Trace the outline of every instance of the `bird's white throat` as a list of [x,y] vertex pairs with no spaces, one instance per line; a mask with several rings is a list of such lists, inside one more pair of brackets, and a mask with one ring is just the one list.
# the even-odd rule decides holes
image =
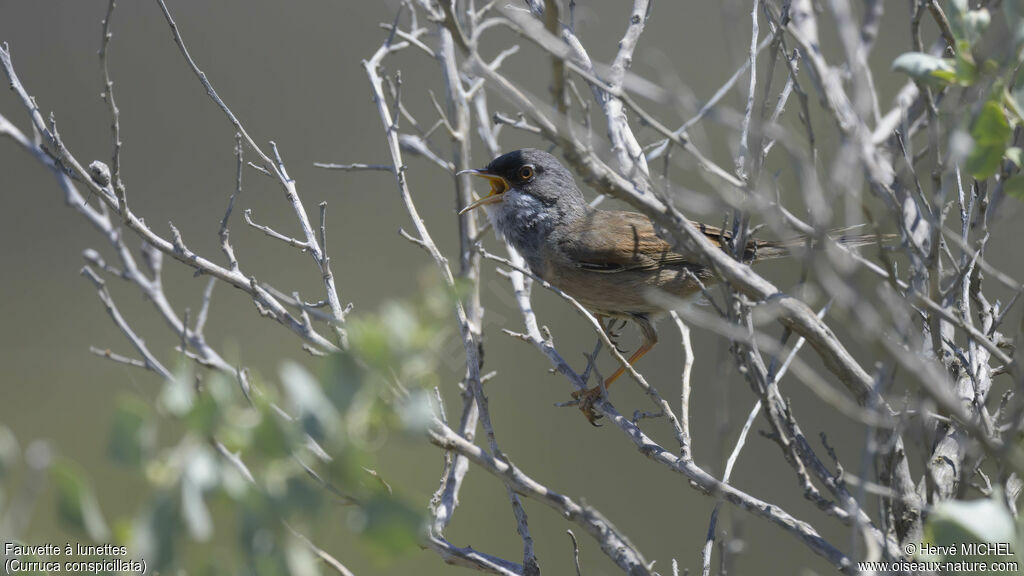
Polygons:
[[554,213],[535,197],[513,188],[503,194],[503,201],[486,207],[493,225],[498,232],[522,254],[535,252],[544,238],[549,234],[554,225]]

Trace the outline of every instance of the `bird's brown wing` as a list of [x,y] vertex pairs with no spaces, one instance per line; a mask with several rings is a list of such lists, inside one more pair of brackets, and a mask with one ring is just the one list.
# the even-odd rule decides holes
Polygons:
[[[699,267],[692,258],[674,250],[671,245],[657,235],[651,222],[646,216],[635,212],[601,211],[591,212],[572,238],[563,239],[562,250],[582,269],[598,272],[611,273],[633,270],[656,270],[674,266],[683,267],[689,265]],[[721,246],[727,235],[721,229],[694,222],[695,226],[703,232],[712,243]]]

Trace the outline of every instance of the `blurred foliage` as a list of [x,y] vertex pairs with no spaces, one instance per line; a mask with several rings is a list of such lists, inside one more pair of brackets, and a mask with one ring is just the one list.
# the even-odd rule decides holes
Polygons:
[[[188,566],[188,542],[206,542],[217,533],[220,541],[235,541],[234,571],[260,575],[320,573],[320,559],[299,534],[326,513],[338,518],[383,560],[418,546],[425,524],[423,505],[404,497],[376,471],[376,455],[395,434],[421,434],[434,419],[435,409],[428,390],[439,383],[440,350],[454,302],[450,291],[428,285],[416,300],[385,303],[377,313],[352,316],[349,325],[350,350],[306,363],[286,361],[273,381],[251,374],[252,391],[248,399],[233,376],[217,372],[195,373],[192,364],[183,362],[171,381],[164,383],[155,407],[134,396],[118,397],[108,445],[108,456],[120,465],[138,471],[150,485],[150,494],[133,518],[117,520],[112,536],[86,475],[75,463],[59,458],[50,471],[61,521],[85,541],[126,544],[134,557],[144,558],[152,572],[186,568],[191,572],[223,571],[225,566]],[[0,480],[18,466],[19,446],[7,429],[0,426]],[[214,519],[226,516],[211,509],[226,510],[237,519],[218,527]],[[157,441],[159,428],[175,430],[177,439]],[[224,531],[234,531],[234,538],[224,538]]]
[[0,481],[6,481],[12,471],[18,467],[20,458],[20,449],[15,436],[11,430],[6,426],[0,425]]
[[969,135],[972,144],[964,166],[975,179],[984,180],[999,173],[1003,189],[1009,196],[1024,200],[1024,181],[1019,173],[1022,159],[1021,148],[1011,146],[1013,130],[1024,123],[1024,77],[1017,73],[1024,60],[1024,0],[1005,0],[1001,5],[1010,40],[1009,44],[1001,41],[1004,31],[992,30],[993,16],[987,8],[970,9],[967,0],[949,0],[944,4],[955,43],[950,57],[942,57],[920,52],[905,53],[895,59],[892,67],[909,75],[920,84],[935,89],[956,86],[977,92],[978,107],[968,116],[964,130]]
[[52,476],[57,494],[58,510],[61,521],[84,534],[94,542],[105,542],[109,536],[109,531],[103,517],[93,489],[78,466],[69,460],[60,460],[53,469]]
[[996,488],[990,498],[970,501],[953,500],[941,502],[934,507],[926,523],[923,546],[928,546],[927,550],[917,552],[917,559],[938,562],[960,562],[966,569],[956,571],[963,574],[980,574],[996,571],[1003,573],[1014,573],[1014,571],[994,570],[991,565],[997,562],[1016,562],[1018,567],[1017,573],[1024,574],[1024,565],[1018,553],[1023,550],[1019,523],[1007,507],[1002,493]]

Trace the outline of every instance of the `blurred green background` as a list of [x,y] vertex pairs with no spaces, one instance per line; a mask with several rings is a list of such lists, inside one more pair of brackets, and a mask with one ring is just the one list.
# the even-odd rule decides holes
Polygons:
[[[377,23],[391,22],[398,2],[220,0],[169,3],[196,62],[258,143],[275,140],[311,214],[324,199],[328,202],[329,248],[339,290],[359,315],[390,299],[415,297],[425,275],[436,274],[420,249],[399,237],[398,228],[410,226],[388,172],[340,173],[313,168],[312,162],[390,162],[361,60],[370,56],[387,34]],[[156,376],[91,356],[89,345],[130,354],[131,347],[108,319],[90,284],[79,275],[84,248],[108,249],[104,241],[66,206],[50,174],[7,140],[0,140],[0,268],[3,277],[0,304],[0,422],[12,428],[21,442],[44,438],[88,471],[108,520],[133,515],[147,492],[146,483],[135,472],[112,464],[106,451],[115,396],[126,391],[152,400],[160,387]],[[569,387],[535,350],[499,331],[521,326],[507,282],[484,263],[486,367],[499,373],[487,386],[499,441],[514,462],[545,485],[598,508],[668,575],[672,558],[695,572],[714,500],[696,493],[681,477],[641,457],[613,426],[594,430],[575,411],[552,406],[568,397]],[[168,219],[180,228],[190,249],[220,260],[216,230],[234,183],[233,130],[185,65],[155,2],[123,2],[114,14],[110,64],[121,115],[123,177],[133,209],[164,235]],[[18,74],[45,114],[53,111],[63,138],[80,161],[110,160],[111,140],[97,57],[105,0],[1,0],[0,41],[8,42]],[[701,102],[710,97],[743,60],[749,41],[749,5],[712,2],[658,2],[634,58],[634,71],[657,82],[678,76]],[[251,208],[258,222],[295,234],[295,220],[275,183],[248,169],[231,236],[244,270],[314,300],[322,289],[312,260],[244,225],[240,209]],[[718,475],[753,400],[746,383],[728,368],[732,360],[722,339],[698,330],[693,419],[696,460]],[[217,286],[207,338],[231,359],[271,378],[284,358],[310,362],[296,339],[277,324],[261,319],[243,294]],[[503,486],[489,475],[471,469],[448,538],[456,544],[519,560],[522,550]],[[845,549],[854,536],[806,502],[775,444],[753,433],[734,473],[735,484],[815,525],[831,541]],[[727,506],[718,527],[743,541],[736,568],[742,573],[832,572],[832,568],[787,533]],[[344,527],[345,510],[337,510],[309,535],[358,574],[458,574],[428,550],[381,560]],[[408,174],[418,206],[437,243],[454,261],[457,247],[453,180],[426,162],[412,157]],[[441,453],[418,440],[393,440],[381,457],[379,473],[426,507],[441,468]],[[864,431],[825,408],[799,384],[785,382],[808,438],[825,429],[847,466],[859,471]],[[577,32],[595,61],[610,62],[628,19],[628,4],[613,0],[577,2]],[[541,565],[549,575],[573,573],[568,524],[545,506],[526,502]],[[887,69],[894,56],[910,48],[905,4],[886,3],[890,12],[871,58],[884,110],[904,80]],[[580,367],[595,338],[586,325],[558,299],[537,289],[535,300],[541,321],[552,329],[561,352]],[[403,100],[428,126],[434,119],[426,89],[441,93],[436,63],[410,50],[387,64],[403,71]],[[156,354],[171,359],[176,341],[136,291],[111,279],[113,297]],[[679,396],[680,340],[670,322],[663,322],[661,343],[639,366],[669,399]],[[489,55],[518,40],[524,49],[507,61],[506,72],[546,99],[548,59],[508,33],[498,33]],[[179,311],[198,309],[204,282],[168,260],[164,267],[169,296]],[[81,540],[58,525],[51,498],[45,498],[22,539],[30,543]],[[456,401],[462,348],[454,339],[446,344],[442,391],[452,407]],[[1022,262],[1009,254],[1017,238],[997,222],[992,262],[1019,277]],[[577,531],[586,576],[618,573],[592,540]],[[218,539],[184,547],[183,564],[222,557],[226,543]],[[648,405],[626,379],[613,390],[613,400],[624,414]],[[25,113],[11,92],[2,91],[0,111],[25,131]],[[761,271],[784,288],[793,286],[796,267],[772,264]],[[726,139],[712,137],[712,154],[721,165],[731,165]],[[517,133],[503,140],[509,148],[547,145]],[[1021,218],[1020,203],[1008,203],[999,215],[1003,222]],[[745,88],[724,101],[742,110]],[[700,178],[683,173],[680,184],[699,188]],[[216,521],[231,524],[230,510],[219,508]],[[489,159],[479,145],[474,160],[482,167]],[[450,154],[443,137],[435,140],[442,157]],[[656,424],[656,438],[671,441],[662,424]],[[511,111],[495,96],[491,110]],[[174,427],[163,427],[163,441],[173,440]],[[596,134],[603,135],[603,119],[595,114]]]

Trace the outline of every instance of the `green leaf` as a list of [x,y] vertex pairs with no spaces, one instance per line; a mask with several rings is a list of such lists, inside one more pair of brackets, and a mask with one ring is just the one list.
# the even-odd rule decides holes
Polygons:
[[365,375],[364,370],[353,355],[348,351],[332,354],[328,362],[327,375],[323,383],[326,393],[337,410],[342,413],[347,413],[357,394],[364,384]]
[[935,84],[939,81],[952,82],[956,77],[956,70],[953,63],[949,60],[918,52],[907,52],[897,57],[892,64],[892,70],[903,72],[916,80],[928,83]]
[[169,382],[165,384],[159,396],[159,402],[161,406],[174,416],[183,417],[190,409],[195,396],[195,390],[193,382],[193,376],[189,365],[183,365]]
[[980,145],[976,144],[967,160],[967,168],[974,178],[981,180],[991,177],[998,169],[1001,160],[1003,156],[1004,147],[997,145]]
[[256,427],[252,439],[252,447],[261,455],[270,458],[286,458],[290,456],[293,443],[292,437],[270,408],[262,408],[260,422]]
[[1012,161],[1019,169],[1024,163],[1024,150],[1018,147],[1011,147],[1006,150],[1005,155],[1006,159]]
[[955,525],[957,530],[962,530],[967,537],[982,542],[1012,542],[1015,537],[1015,529],[1013,517],[1002,503],[995,498],[968,501],[954,500],[942,502],[935,507],[928,520],[934,529],[937,524],[948,523]]
[[218,485],[219,479],[219,468],[217,458],[207,446],[197,444],[187,453],[184,472],[182,476],[181,487],[182,516],[192,538],[198,541],[208,541],[213,534],[213,523],[212,518],[204,500],[204,495]]
[[315,515],[325,511],[324,506],[323,489],[309,482],[305,475],[299,476],[294,475],[286,479],[284,501],[288,513],[294,514],[303,512],[310,515]]
[[318,560],[315,555],[305,543],[299,541],[299,537],[293,537],[288,541],[286,549],[286,560],[289,574],[295,576],[319,576],[321,573],[318,567]]
[[433,422],[435,416],[434,409],[429,393],[422,389],[417,388],[410,391],[409,397],[397,403],[396,410],[406,431],[417,433],[425,432]]
[[[365,451],[357,444],[349,444],[337,454],[332,454],[332,460],[325,465],[322,476],[336,486],[344,487],[357,486],[366,481],[366,473],[364,468],[372,466],[371,455]],[[369,484],[369,486],[376,488],[375,484]]]
[[172,565],[176,559],[176,542],[180,519],[176,500],[171,493],[162,491],[157,493],[153,499],[134,521],[132,532],[132,549],[137,550],[140,556],[146,560],[151,572],[159,573]]
[[1010,135],[1010,127],[1003,109],[996,101],[989,100],[984,106],[976,119],[970,133],[976,143],[987,144],[1004,144]]
[[960,47],[953,60],[955,71],[955,83],[962,86],[969,86],[974,84],[978,77],[978,70],[970,51],[969,47],[965,41],[958,42]]
[[959,41],[964,41],[972,45],[980,39],[991,22],[991,16],[987,9],[983,8],[975,10],[970,10],[967,0],[951,0],[947,5],[947,14],[954,37]]
[[350,520],[350,525],[362,533],[374,549],[386,557],[392,557],[396,554],[416,549],[420,541],[424,525],[424,518],[421,512],[398,499],[383,494],[369,500]]
[[967,169],[976,179],[985,179],[991,176],[997,171],[1006,149],[1006,144],[1011,132],[1008,121],[1001,105],[994,101],[987,101],[971,127],[971,136],[974,142],[974,147],[967,160]]
[[[930,73],[931,78],[932,77],[948,84],[954,84],[958,83],[958,76],[955,71],[943,70],[936,70]],[[931,84],[935,84],[935,82],[928,82]]]
[[189,484],[182,484],[181,490],[183,518],[190,534],[194,540],[202,542],[208,541],[213,533],[213,522],[209,511],[203,499],[203,494],[196,486]]
[[1024,174],[1019,174],[1007,180],[1004,184],[1004,192],[1009,196],[1021,201],[1024,201]]
[[982,37],[991,22],[991,16],[987,8],[982,8],[975,10],[971,10],[967,12],[964,18],[964,25],[966,32],[966,37],[972,44]]
[[194,396],[191,406],[184,418],[185,425],[191,430],[201,435],[211,435],[216,431],[221,421],[221,410],[215,398],[210,393],[202,393]]
[[93,490],[85,478],[84,473],[72,462],[64,460],[57,463],[53,469],[53,477],[57,493],[58,503],[58,512],[60,520],[74,529],[82,531],[94,542],[102,542],[108,539],[109,532]]
[[154,446],[156,437],[156,428],[152,418],[152,411],[146,403],[133,396],[121,396],[117,400],[108,447],[108,453],[113,460],[122,464],[133,466],[139,466]]
[[325,435],[332,435],[341,427],[341,418],[337,411],[324,393],[318,380],[303,366],[295,362],[284,362],[280,369],[280,378],[291,405],[302,423],[306,432],[316,439],[322,439]]
[[[1016,540],[1016,533],[1014,519],[1001,501],[1002,496],[998,495],[991,498],[971,501],[944,501],[935,506],[925,527],[924,542],[939,548],[932,554],[933,550],[926,549],[922,557],[938,561],[944,560],[962,562],[966,565],[991,562],[991,554],[973,555],[969,553],[971,544],[977,543],[1002,545],[1007,546],[1007,553],[1012,555]],[[966,574],[978,574],[982,572],[965,571],[957,573]]]

